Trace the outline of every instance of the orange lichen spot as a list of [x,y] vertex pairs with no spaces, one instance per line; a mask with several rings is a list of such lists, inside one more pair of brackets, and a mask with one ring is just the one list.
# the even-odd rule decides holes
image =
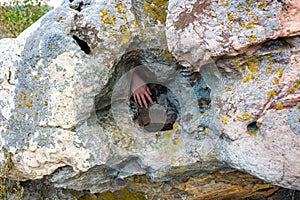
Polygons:
[[175,131],[179,129],[179,127],[177,123],[176,122],[173,126],[173,130],[175,130]]
[[232,25],[231,27],[230,25],[229,30],[232,31],[233,29]]
[[36,75],[34,75],[34,79],[37,80],[39,80],[39,77]]
[[239,6],[237,9],[240,11],[244,11],[244,9],[245,11],[244,6]]
[[174,158],[171,159],[171,164],[174,164],[178,161]]
[[254,35],[251,35],[247,38],[251,41],[256,41],[257,39],[258,38]]
[[205,128],[204,132],[206,133],[204,134],[209,134],[209,129],[207,128]]
[[202,116],[205,117],[207,116],[207,112],[204,112]]
[[252,6],[253,5],[251,0],[246,0],[246,3],[249,5],[247,6]]
[[259,2],[258,4],[258,8],[263,9],[265,8],[265,2]]
[[33,101],[31,99],[30,102],[26,102],[25,104],[26,108],[27,106],[30,110],[33,106]]
[[249,132],[251,134],[249,135],[256,136],[258,131],[256,130],[252,130]]
[[44,101],[44,105],[47,106],[48,106],[48,101]]
[[21,100],[25,101],[27,98],[26,92],[24,91],[23,90],[20,94],[20,96],[18,100],[20,100],[21,102]]
[[221,3],[223,7],[227,7],[229,4],[229,0],[226,0],[225,2],[221,0],[220,3]]
[[228,121],[226,117],[223,117],[222,120],[223,124],[226,125],[228,124]]
[[248,120],[252,119],[252,118],[249,114],[245,113],[242,115],[243,119]]
[[101,13],[102,14],[101,18],[104,23],[107,24],[113,25],[116,24],[116,16],[113,14],[110,18],[109,13],[111,11],[107,10],[102,10]]
[[50,45],[49,49],[50,48],[51,49],[55,49],[56,47],[54,45]]
[[20,108],[21,108],[21,104],[18,104],[17,107]]
[[254,28],[254,23],[253,22],[249,22],[247,25],[247,28],[250,29]]
[[242,116],[236,116],[236,119],[239,121],[243,121],[243,120]]
[[279,84],[279,78],[275,77],[273,80],[274,85],[275,84]]
[[160,173],[158,173],[157,176],[159,179],[162,178],[163,175]]
[[282,78],[283,74],[283,69],[279,69],[279,76],[277,77]]
[[245,80],[244,78],[243,83],[245,83],[251,80],[258,80],[258,78],[251,74],[252,75],[249,75],[245,76]]
[[222,22],[219,23],[222,25],[226,24],[222,21]]
[[257,122],[257,126],[260,127],[261,127],[263,123],[261,122]]
[[181,140],[180,138],[177,138],[173,140],[174,144],[178,144]]
[[178,151],[177,150],[174,146],[172,149],[172,153],[173,151],[174,153]]
[[229,88],[226,89],[226,92],[229,92],[233,90],[233,89],[229,87]]
[[61,17],[57,18],[57,21],[65,21],[67,19],[64,17]]
[[38,117],[39,114],[37,113],[39,112],[35,112],[35,117]]
[[241,26],[242,28],[246,28],[246,25],[242,22],[241,21]]
[[252,63],[249,63],[249,68],[248,66],[249,70],[250,71],[253,73],[258,72],[258,70],[254,63],[250,62]]
[[172,136],[172,133],[170,132],[166,132],[166,136],[169,138],[173,137]]
[[277,104],[276,106],[276,110],[282,110],[284,108],[283,104]]
[[268,98],[274,98],[276,96],[276,92],[273,90],[268,93]]
[[244,9],[248,12],[250,12],[250,8],[248,8]]
[[170,141],[166,141],[166,143],[165,141],[163,145],[166,147],[170,144]]

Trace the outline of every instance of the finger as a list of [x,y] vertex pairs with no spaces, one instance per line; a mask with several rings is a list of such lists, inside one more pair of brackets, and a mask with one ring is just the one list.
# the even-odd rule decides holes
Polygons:
[[143,94],[141,97],[141,98],[144,104],[145,108],[148,108],[148,105],[146,100]]
[[137,95],[138,104],[139,104],[142,109],[143,107],[143,106],[139,95]]
[[151,91],[150,91],[149,87],[146,87],[147,92],[151,95],[152,95]]
[[137,103],[136,94],[134,92],[133,96],[134,102]]
[[153,101],[151,97],[148,93],[145,93],[145,95],[151,104],[153,104]]

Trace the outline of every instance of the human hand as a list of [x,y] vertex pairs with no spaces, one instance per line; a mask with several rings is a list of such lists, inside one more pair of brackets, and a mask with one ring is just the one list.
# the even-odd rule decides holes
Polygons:
[[133,96],[135,103],[139,104],[142,109],[144,105],[145,108],[149,108],[148,107],[147,99],[152,105],[153,103],[153,99],[152,101],[151,95],[152,95],[149,88],[143,80],[135,73],[133,73],[132,79],[131,88],[133,95]]

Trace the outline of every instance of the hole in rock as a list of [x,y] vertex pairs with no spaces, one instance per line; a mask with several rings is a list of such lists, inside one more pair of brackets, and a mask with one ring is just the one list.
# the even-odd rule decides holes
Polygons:
[[[141,127],[148,132],[153,132],[171,130],[176,121],[185,120],[189,120],[191,116],[187,113],[183,114],[183,108],[187,105],[179,105],[183,97],[186,102],[192,101],[185,92],[178,92],[177,89],[181,87],[183,88],[187,87],[189,91],[194,94],[193,96],[198,104],[200,109],[201,115],[210,108],[211,99],[210,98],[210,89],[206,84],[200,73],[187,69],[174,60],[170,61],[162,57],[162,51],[150,49],[144,50],[139,49],[125,54],[117,60],[109,72],[103,72],[103,77],[109,77],[107,82],[95,98],[95,108],[98,120],[102,127],[109,130],[113,127],[119,125],[119,121],[123,124],[127,125],[128,121],[133,123]],[[148,100],[148,109],[140,107],[134,100],[130,88],[130,81],[126,83],[121,80],[123,76],[133,69],[137,69],[139,65],[151,66],[154,70],[158,67],[167,65],[172,67],[176,73],[165,84],[159,77],[154,81],[147,81],[145,82],[150,90],[153,103],[151,106]],[[124,98],[119,98],[119,100],[114,101],[113,92],[118,86],[120,93],[129,94]],[[149,70],[145,70],[147,75]],[[156,67],[155,63],[159,63]],[[117,120],[115,114],[117,112]],[[112,102],[118,102],[116,104]],[[118,110],[115,112],[114,109]],[[159,71],[159,73],[164,70]],[[168,84],[170,83],[172,87]]]
[[151,99],[153,100],[153,104],[147,101],[149,107],[147,108],[139,106],[134,100],[133,96],[131,96],[130,101],[130,107],[134,114],[133,119],[139,126],[144,128],[146,131],[151,132],[163,131],[172,130],[175,122],[179,114],[180,108],[179,102],[174,94],[170,89],[163,85],[159,84],[149,84],[147,85],[150,90],[151,94]]
[[259,127],[256,121],[253,121],[255,122],[250,122],[252,123],[248,124],[247,128],[248,132],[252,135],[256,135],[259,128]]
[[73,38],[77,43],[80,47],[82,51],[83,51],[87,54],[90,54],[91,51],[89,46],[88,46],[87,42],[86,42],[82,40],[78,37],[75,35],[72,36]]

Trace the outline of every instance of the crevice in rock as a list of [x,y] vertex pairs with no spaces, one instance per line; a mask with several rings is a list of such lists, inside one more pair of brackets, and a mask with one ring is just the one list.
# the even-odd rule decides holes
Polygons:
[[82,51],[83,51],[87,54],[90,54],[91,51],[89,45],[87,44],[88,43],[82,40],[78,37],[75,35],[72,36],[72,37],[80,47]]

